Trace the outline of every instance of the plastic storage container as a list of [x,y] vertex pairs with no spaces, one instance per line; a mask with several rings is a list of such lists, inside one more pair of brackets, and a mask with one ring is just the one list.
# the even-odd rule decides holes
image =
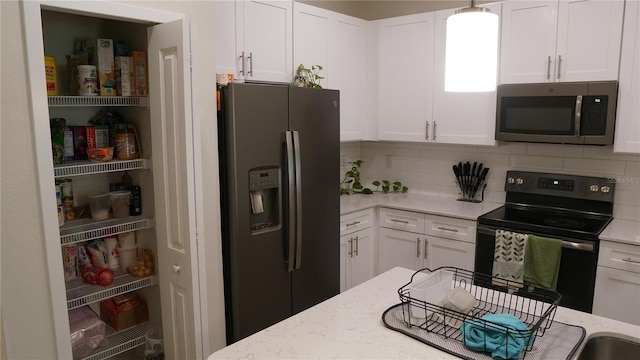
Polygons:
[[[409,288],[409,293],[411,298],[423,301],[432,304],[439,304],[442,300],[451,290],[453,282],[453,273],[446,270],[437,270],[430,274],[428,274],[423,278],[412,283]],[[425,311],[425,307],[412,304],[411,309],[412,316],[419,318],[429,317],[431,313],[427,308]]]
[[111,205],[113,209],[114,217],[117,218],[125,218],[129,216],[130,191],[116,191],[108,193],[111,200]]
[[94,220],[105,220],[109,218],[109,212],[111,204],[110,197],[108,193],[104,194],[89,196],[89,205],[93,221]]
[[135,263],[137,255],[137,245],[132,247],[127,248],[117,247],[118,253],[119,262],[121,269],[126,270],[127,268]]

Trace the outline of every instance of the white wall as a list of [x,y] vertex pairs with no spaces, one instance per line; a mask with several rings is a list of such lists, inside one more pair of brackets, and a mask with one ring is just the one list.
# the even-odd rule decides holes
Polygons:
[[[1,150],[0,155],[2,179],[1,226],[1,283],[2,323],[8,359],[52,359],[56,353],[43,234],[36,175],[35,148],[29,104],[25,64],[24,36],[20,3],[15,0],[1,0],[0,4],[1,28]],[[208,286],[206,297],[209,312],[201,315],[209,319],[211,327],[206,340],[211,352],[225,345],[219,210],[215,105],[215,78],[213,63],[213,30],[211,1],[189,1],[123,1],[136,5],[185,13],[196,25],[198,40],[194,45],[198,55],[194,65],[193,91],[194,97],[194,115],[198,115],[202,127],[194,132],[206,139],[201,143],[203,177],[207,182],[203,184],[204,220],[199,239],[204,242],[205,252],[202,256],[206,261],[202,274]]]
[[395,142],[382,142],[343,143],[341,149],[342,169],[346,170],[344,163],[360,158],[364,161],[361,172],[364,181],[369,184],[374,179],[398,180],[406,184],[412,192],[423,192],[458,198],[460,195],[451,166],[461,161],[481,162],[490,168],[487,180],[486,200],[500,202],[505,201],[504,182],[507,170],[520,170],[589,176],[608,177],[617,183],[614,201],[614,217],[622,219],[640,220],[640,155],[624,154],[613,154],[611,147],[541,144],[505,143],[497,147]]

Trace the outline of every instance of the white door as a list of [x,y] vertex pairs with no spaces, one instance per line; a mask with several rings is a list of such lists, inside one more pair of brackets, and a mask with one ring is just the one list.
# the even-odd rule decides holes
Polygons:
[[420,141],[424,142],[428,140],[427,131],[427,125],[432,119],[434,32],[434,13],[426,13],[382,20],[379,23],[379,57],[378,140]]
[[636,1],[626,3],[625,13],[624,30],[620,66],[620,74],[618,98],[618,103],[615,134],[614,151],[619,152],[640,153],[640,109],[640,68],[640,3]]
[[502,5],[501,34],[500,83],[504,84],[511,83],[530,83],[554,81],[556,34],[558,1],[504,1]]
[[364,136],[364,103],[367,64],[366,53],[366,47],[367,35],[366,31],[367,21],[336,14],[331,22],[330,33],[329,60],[331,77],[327,83],[330,88],[340,90],[340,137],[341,141],[356,140],[362,140]]
[[185,19],[151,27],[148,31],[148,44],[150,103],[150,117],[154,123],[151,129],[154,184],[155,220],[157,238],[158,268],[165,353],[167,358],[180,359],[202,358],[202,343],[200,327],[200,308],[197,281],[197,255],[196,238],[191,97],[190,42],[189,24]]
[[291,82],[292,76],[292,1],[250,1],[236,1],[236,20],[239,26],[236,36],[238,43],[237,48],[240,52],[244,50],[244,60],[245,80],[282,82],[287,83]]
[[[446,143],[476,145],[495,145],[496,91],[491,92],[469,93],[444,92],[445,75],[446,21],[448,17],[453,14],[455,10],[443,10],[435,13],[435,38],[433,108],[433,128],[431,132],[431,140],[440,143]],[[501,4],[482,5],[489,9],[500,17]]]
[[556,81],[586,81],[617,80],[620,55],[624,1],[620,0],[610,0],[606,1],[594,0],[565,0],[559,2],[557,46],[556,55]]
[[424,254],[421,240],[422,236],[418,234],[384,228],[380,228],[379,232],[380,240],[380,252],[379,256],[380,260],[380,273],[384,272],[395,267],[402,267],[417,270],[421,268],[424,263],[423,258]]
[[437,237],[429,237],[425,240],[427,241],[427,256],[428,262],[427,266],[432,270],[443,266],[450,266],[472,271],[474,270],[475,244]]
[[370,228],[351,234],[354,241],[354,256],[351,263],[351,277],[350,288],[371,279],[374,276],[375,270],[373,240],[373,228]]

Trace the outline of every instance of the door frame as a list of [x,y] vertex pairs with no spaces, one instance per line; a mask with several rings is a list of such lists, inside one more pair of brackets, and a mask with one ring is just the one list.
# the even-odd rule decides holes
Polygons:
[[[43,239],[45,248],[48,273],[48,283],[51,295],[53,323],[58,358],[72,358],[66,294],[65,288],[58,285],[64,283],[62,268],[62,257],[54,255],[60,253],[59,228],[56,213],[48,210],[56,208],[55,199],[52,188],[55,181],[53,165],[51,161],[51,143],[48,120],[49,112],[43,63],[44,49],[41,10],[47,10],[151,25],[171,22],[187,18],[184,14],[167,11],[100,0],[87,2],[46,0],[21,1],[22,11],[22,22],[24,27],[26,52],[27,70],[27,77],[29,84],[30,105],[35,146],[40,205]],[[202,355],[202,331],[196,335],[196,351]],[[206,327],[206,319],[202,319],[202,326]],[[198,315],[201,309],[195,309]],[[199,248],[194,247],[200,253]]]

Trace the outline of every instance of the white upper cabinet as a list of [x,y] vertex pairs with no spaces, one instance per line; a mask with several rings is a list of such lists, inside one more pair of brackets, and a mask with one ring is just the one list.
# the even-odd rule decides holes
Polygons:
[[[467,93],[449,92],[444,92],[445,70],[446,28],[446,18],[454,13],[455,9],[435,12],[435,49],[433,82],[434,86],[433,95],[433,122],[429,133],[431,141],[442,143],[485,145],[495,145],[496,99],[496,91]],[[500,18],[501,12],[501,4],[497,3],[482,6],[490,9],[492,13],[497,14]]]
[[379,52],[378,56],[379,64],[378,119],[378,140],[418,141],[425,142],[429,140],[428,127],[432,120],[433,83],[434,33],[434,13],[419,14],[379,20]]
[[640,153],[640,102],[637,100],[640,99],[640,4],[636,1],[631,1],[626,4],[621,58],[620,67],[620,73],[617,114],[614,147],[614,152]]
[[500,83],[512,83],[617,80],[624,4],[623,0],[602,1],[594,0],[562,0],[558,1],[503,1],[502,18],[501,52]]
[[366,47],[367,35],[367,21],[300,3],[294,1],[294,34],[293,38],[294,44],[293,56],[294,60],[294,71],[302,63],[307,69],[314,65],[320,65],[324,68],[319,74],[325,78],[319,82],[325,88],[340,90],[340,105],[341,141],[364,140],[366,125],[364,121],[365,105],[365,78],[367,71]]
[[[292,78],[292,2],[287,0],[263,1],[239,0],[234,2],[222,1],[215,1],[216,10],[214,16],[216,23],[216,73],[233,73],[236,80],[290,83]],[[235,39],[235,48],[233,44],[232,39]],[[232,35],[235,29],[235,37]]]

